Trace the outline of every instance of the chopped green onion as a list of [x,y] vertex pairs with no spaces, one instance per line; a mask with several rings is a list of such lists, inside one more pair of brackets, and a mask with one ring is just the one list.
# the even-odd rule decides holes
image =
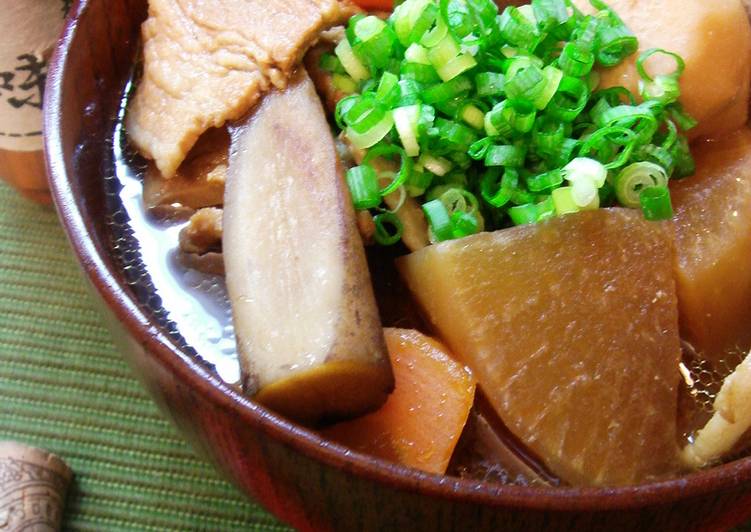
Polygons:
[[477,218],[474,214],[466,212],[454,212],[451,216],[451,221],[453,225],[452,237],[455,239],[462,238],[470,235],[475,234],[481,230],[479,222]]
[[568,42],[563,49],[559,61],[560,68],[566,75],[576,77],[582,77],[589,74],[593,67],[595,59],[594,55],[591,50],[586,48],[575,42]]
[[377,177],[375,172],[371,166],[367,165],[363,165],[354,167],[347,171],[346,179],[355,209],[359,210],[363,210],[377,207],[382,201]]
[[[684,132],[697,124],[680,106],[680,80],[686,65],[681,57],[663,49],[648,49],[635,60],[640,79],[638,96],[622,86],[599,89],[600,77],[594,66],[613,66],[637,50],[640,44],[616,13],[602,0],[589,0],[597,13],[587,16],[570,0],[532,0],[530,5],[505,8],[501,14],[494,0],[400,0],[388,20],[363,13],[353,16],[345,28],[345,37],[332,54],[323,54],[320,64],[338,91],[348,94],[337,103],[333,118],[351,147],[366,151],[362,165],[346,174],[356,208],[374,210],[374,215],[396,211],[381,209],[383,195],[399,196],[400,203],[413,196],[425,208],[431,242],[459,238],[484,230],[518,224],[618,203],[643,210],[649,219],[667,218],[671,211],[656,197],[669,178],[684,178],[696,169]],[[385,244],[398,240],[396,226],[383,217],[377,240]],[[658,70],[649,63],[655,57],[675,63],[673,68]]]
[[404,186],[407,192],[410,197],[422,196],[431,185],[433,180],[433,175],[429,172],[413,171],[405,183]]
[[405,47],[412,43],[418,42],[433,24],[438,14],[438,8],[431,0],[409,0],[396,7],[391,18],[393,22],[396,34],[401,44]]
[[502,175],[499,182],[499,176],[501,176],[501,169],[497,167],[493,167],[488,169],[482,179],[481,184],[481,195],[487,203],[496,208],[500,208],[509,203],[518,187],[519,174],[514,168],[507,168],[503,170]]
[[453,239],[453,226],[448,211],[441,200],[435,199],[424,204],[422,208],[429,225],[432,234],[437,242]]
[[565,122],[572,122],[579,116],[586,106],[589,96],[589,90],[586,84],[581,79],[569,76],[564,76],[561,81],[557,92],[548,105],[547,110],[551,116]]
[[382,157],[389,158],[395,156],[399,156],[400,160],[400,164],[399,169],[391,182],[379,192],[383,197],[395,191],[405,183],[411,174],[413,166],[413,162],[411,158],[406,155],[405,150],[395,145],[380,145],[368,151],[368,152],[363,160],[363,164],[369,164],[375,159]]
[[[383,68],[387,65],[397,39],[392,29],[386,22],[375,16],[371,15],[357,19],[353,17],[348,27],[347,37],[354,52],[357,56],[363,59],[375,69]],[[352,20],[356,20],[353,26]]]
[[680,104],[676,102],[671,105],[669,111],[671,118],[682,131],[688,131],[697,125],[697,121],[685,112]]
[[485,165],[489,167],[494,166],[517,167],[523,166],[526,154],[522,147],[510,145],[498,145],[489,147],[486,153],[485,160]]
[[418,133],[418,123],[420,112],[420,104],[402,107],[393,110],[394,123],[401,142],[407,155],[411,157],[419,156],[420,148],[417,137]]
[[399,78],[395,75],[389,72],[384,72],[376,90],[375,96],[378,101],[389,107],[393,106],[400,101],[401,96],[401,92],[399,84]]
[[393,23],[394,30],[401,44],[406,47],[410,44],[410,35],[417,21],[424,13],[428,6],[433,5],[432,0],[407,0],[396,6],[389,20]]
[[412,79],[400,79],[399,83],[400,99],[396,107],[400,107],[404,106],[418,104],[421,100],[421,96],[423,88],[422,84]]
[[646,82],[642,80],[639,81],[639,91],[643,99],[648,100],[655,100],[661,103],[668,104],[677,101],[681,94],[679,82],[677,78],[668,76],[657,76],[655,80],[650,82]]
[[409,46],[405,52],[405,60],[414,63],[430,65],[430,61],[428,57],[428,52],[426,48],[416,43],[414,43]]
[[340,61],[336,56],[330,53],[325,53],[320,56],[319,65],[322,70],[333,73],[343,73],[344,70]]
[[512,6],[508,6],[502,13],[498,22],[501,36],[508,42],[515,45],[528,50],[533,50],[539,37],[535,24],[526,17],[523,12],[516,7]]
[[587,15],[579,20],[576,28],[572,32],[571,41],[576,42],[578,46],[585,50],[594,51],[598,42],[598,33],[601,23],[600,19],[589,15]]
[[623,169],[618,175],[615,180],[615,190],[616,196],[621,205],[630,208],[636,208],[640,207],[640,193],[645,189],[653,187],[663,187],[667,186],[668,179],[664,169],[656,164],[648,162],[639,162],[631,165]]
[[441,79],[432,65],[417,63],[403,62],[400,67],[400,73],[403,79],[408,80],[413,80],[420,83],[427,84],[432,84],[441,81]]
[[456,149],[466,150],[471,144],[477,140],[477,136],[476,132],[468,127],[454,121],[448,120],[441,118],[437,118],[435,122],[438,135],[445,147]]
[[596,188],[602,187],[606,180],[607,176],[607,171],[604,165],[597,161],[590,158],[580,157],[573,160],[565,166],[563,170],[566,180],[573,183],[574,182],[583,180],[592,182]]
[[594,182],[586,179],[580,179],[572,181],[572,197],[576,205],[580,208],[586,210],[595,209],[599,207],[599,199],[598,188]]
[[418,161],[426,170],[438,176],[445,176],[452,168],[452,163],[445,158],[432,156],[433,155],[423,154]]
[[425,90],[422,95],[424,103],[433,104],[441,102],[467,94],[473,87],[472,82],[467,77],[459,76],[449,81],[435,85]]
[[394,116],[390,111],[385,113],[382,120],[366,131],[359,133],[352,128],[347,128],[347,136],[354,146],[363,150],[379,143],[389,132],[394,125]]
[[377,214],[373,219],[375,226],[374,240],[381,245],[388,246],[392,245],[398,242],[401,238],[403,230],[403,225],[397,216],[393,213],[389,212]]
[[341,115],[342,120],[352,129],[358,133],[364,133],[380,122],[387,113],[387,109],[377,101],[373,94],[368,94],[367,97],[362,97],[352,100],[352,104],[347,107]]
[[638,74],[644,81],[651,82],[655,80],[646,70],[645,64],[648,59],[655,55],[660,54],[668,56],[674,60],[676,66],[674,71],[669,74],[663,74],[664,76],[677,78],[681,76],[685,69],[685,62],[680,55],[670,52],[660,48],[651,48],[641,53],[636,62],[636,66]]
[[636,38],[611,9],[607,8],[604,3],[600,2],[604,6],[602,10],[608,14],[607,19],[602,19],[598,27],[597,36],[599,43],[599,48],[597,52],[597,59],[600,64],[606,67],[615,66],[627,57],[638,51],[638,42]]
[[391,130],[394,124],[393,114],[389,111],[384,114],[383,119],[366,131],[360,133],[350,127],[346,131],[347,136],[355,147],[362,149],[370,148],[382,140]]
[[511,207],[508,211],[510,218],[515,225],[524,225],[537,223],[540,216],[537,205],[534,203],[527,203],[527,204]]
[[335,88],[344,93],[351,94],[357,91],[357,84],[350,76],[337,73],[332,74],[332,83]]
[[569,185],[564,187],[560,187],[552,191],[551,196],[553,200],[556,212],[559,216],[562,215],[579,212],[581,209],[574,200],[573,193],[573,188]]
[[564,180],[564,174],[562,170],[556,169],[527,178],[527,186],[531,192],[542,192],[554,189],[560,185]]
[[504,100],[493,108],[488,114],[488,119],[494,132],[492,136],[511,137],[515,132],[522,133],[526,133],[532,130],[535,124],[536,110],[532,103],[526,100]]
[[651,221],[668,220],[673,217],[673,211],[671,201],[670,192],[667,186],[654,186],[642,190],[639,196],[640,204],[643,213],[646,219]]
[[538,155],[547,156],[556,152],[566,137],[566,129],[563,122],[551,120],[549,116],[544,116],[535,121],[532,136],[532,143],[535,148]]
[[556,213],[555,209],[555,205],[551,196],[546,196],[542,201],[538,201],[537,204],[538,215],[537,222],[544,220],[554,217]]
[[371,15],[359,19],[354,25],[354,33],[357,40],[362,41],[367,41],[379,35],[387,26],[386,22],[375,16]]
[[673,178],[679,179],[693,175],[696,170],[695,162],[691,154],[687,139],[682,136],[670,150],[674,164]]
[[541,92],[533,101],[538,110],[542,110],[545,109],[556,93],[562,80],[564,74],[561,70],[552,66],[548,66],[543,69],[543,75],[545,79],[545,84]]
[[343,39],[336,47],[335,52],[343,67],[352,79],[357,82],[360,82],[370,78],[370,73],[360,60],[355,55],[347,39]]
[[460,48],[451,35],[447,34],[441,41],[434,46],[429,47],[428,56],[430,63],[437,69],[446,65],[450,61],[455,58],[460,54]]
[[550,31],[566,23],[569,19],[568,9],[565,0],[532,0],[531,5],[539,28],[543,31]]
[[479,97],[497,96],[504,95],[505,77],[502,73],[490,72],[483,72],[476,75],[475,79],[476,89]]
[[461,54],[441,66],[437,66],[436,71],[443,81],[448,81],[474,68],[477,64],[476,60],[470,54]]
[[587,137],[579,146],[579,155],[583,157],[591,155],[601,160],[606,162],[605,169],[612,170],[622,167],[629,159],[638,140],[636,134],[630,129],[626,127],[612,126],[598,129]]
[[459,117],[466,123],[476,129],[483,129],[485,113],[472,103],[468,103],[460,107]]
[[448,33],[448,27],[442,16],[437,19],[436,25],[419,40],[420,44],[428,48],[431,48],[437,45]]
[[516,72],[513,76],[509,75],[506,79],[504,87],[506,95],[510,99],[525,99],[531,101],[535,101],[543,92],[547,82],[542,69],[533,65],[527,67]]
[[448,187],[442,192],[438,198],[444,205],[454,225],[456,224],[456,216],[458,213],[463,214],[470,214],[474,219],[476,226],[480,230],[484,229],[484,221],[479,210],[479,203],[477,199],[473,194],[462,188]]

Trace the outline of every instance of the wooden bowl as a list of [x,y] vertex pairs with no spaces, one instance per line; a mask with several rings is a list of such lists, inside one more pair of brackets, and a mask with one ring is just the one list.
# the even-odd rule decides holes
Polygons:
[[74,8],[51,65],[46,98],[46,152],[52,191],[60,217],[79,260],[100,301],[114,338],[150,392],[199,452],[207,456],[226,477],[281,519],[302,530],[402,530],[609,529],[723,529],[751,518],[751,459],[744,459],[671,481],[615,489],[529,488],[483,483],[431,475],[345,450],[279,417],[235,391],[172,341],[134,294],[112,256],[106,217],[104,176],[112,170],[113,130],[121,94],[128,78],[138,42],[139,27],[146,13],[146,0],[81,0]]

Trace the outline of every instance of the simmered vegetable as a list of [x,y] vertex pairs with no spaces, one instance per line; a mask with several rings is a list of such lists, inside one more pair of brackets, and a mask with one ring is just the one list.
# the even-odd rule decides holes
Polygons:
[[672,184],[676,215],[678,265],[676,277],[681,315],[681,325],[687,337],[702,356],[717,363],[727,349],[745,350],[751,347],[751,129],[744,129],[720,141],[701,144],[696,148],[697,172],[693,178]]
[[474,399],[475,381],[467,369],[455,361],[449,351],[439,342],[413,330],[397,329],[386,329],[385,334],[395,378],[395,390],[381,409],[361,418],[339,424],[324,431],[325,435],[358,451],[394,461],[432,473],[444,473],[466,421]]
[[382,405],[394,384],[363,249],[330,132],[321,104],[305,71],[301,70],[286,91],[268,94],[255,114],[234,133],[225,200],[223,245],[228,286],[246,389],[264,404],[293,419],[313,423],[319,420],[351,417],[371,411]]
[[574,485],[611,485],[635,483],[673,471],[677,461],[676,418],[680,352],[676,296],[673,278],[673,235],[669,225],[644,221],[638,213],[623,209],[602,209],[549,220],[540,224],[475,235],[462,240],[440,243],[402,258],[398,263],[407,283],[442,338],[460,360],[470,366],[483,391],[505,425],[559,477]]
[[[639,40],[640,51],[655,48],[665,49],[680,55],[685,63],[685,70],[680,80],[681,102],[688,113],[700,123],[688,134],[693,138],[704,136],[716,138],[732,132],[745,124],[748,116],[749,88],[749,75],[751,67],[751,28],[741,0],[608,0],[608,5],[614,9]],[[641,80],[636,67],[636,56],[632,56],[616,67],[601,71],[601,87],[624,86],[636,94]],[[656,74],[665,74],[675,70],[674,58],[664,54],[652,58],[648,63],[648,70]],[[576,5],[586,11],[593,12],[589,0],[574,0]]]

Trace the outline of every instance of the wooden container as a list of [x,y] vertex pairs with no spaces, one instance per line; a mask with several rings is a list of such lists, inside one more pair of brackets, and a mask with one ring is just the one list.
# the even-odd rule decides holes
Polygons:
[[279,518],[301,530],[375,531],[380,530],[432,531],[563,530],[724,530],[751,517],[751,457],[673,480],[623,488],[530,488],[485,483],[427,474],[347,450],[270,412],[219,379],[186,350],[175,344],[128,285],[111,252],[111,238],[106,222],[106,196],[102,176],[111,171],[113,130],[121,94],[131,70],[131,63],[138,45],[139,26],[145,16],[146,0],[79,0],[73,20],[68,23],[50,70],[46,106],[46,146],[53,194],[61,220],[86,275],[96,293],[118,346],[152,395],[197,450],[213,462],[220,472]]
[[42,107],[48,59],[62,27],[64,15],[68,2],[64,0],[26,0],[22,2],[7,2],[0,13],[0,34],[4,36],[0,52],[0,178],[4,179],[26,196],[38,202],[46,203],[50,201],[44,163],[42,127]]

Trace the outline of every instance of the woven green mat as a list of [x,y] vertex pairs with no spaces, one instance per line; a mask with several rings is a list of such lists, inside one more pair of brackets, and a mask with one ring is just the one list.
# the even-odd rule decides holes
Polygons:
[[79,530],[287,530],[258,506],[251,503],[196,456],[156,408],[111,344],[53,211],[33,205],[0,182],[0,439],[11,439],[42,447],[59,454],[76,473],[66,509],[65,528]]

